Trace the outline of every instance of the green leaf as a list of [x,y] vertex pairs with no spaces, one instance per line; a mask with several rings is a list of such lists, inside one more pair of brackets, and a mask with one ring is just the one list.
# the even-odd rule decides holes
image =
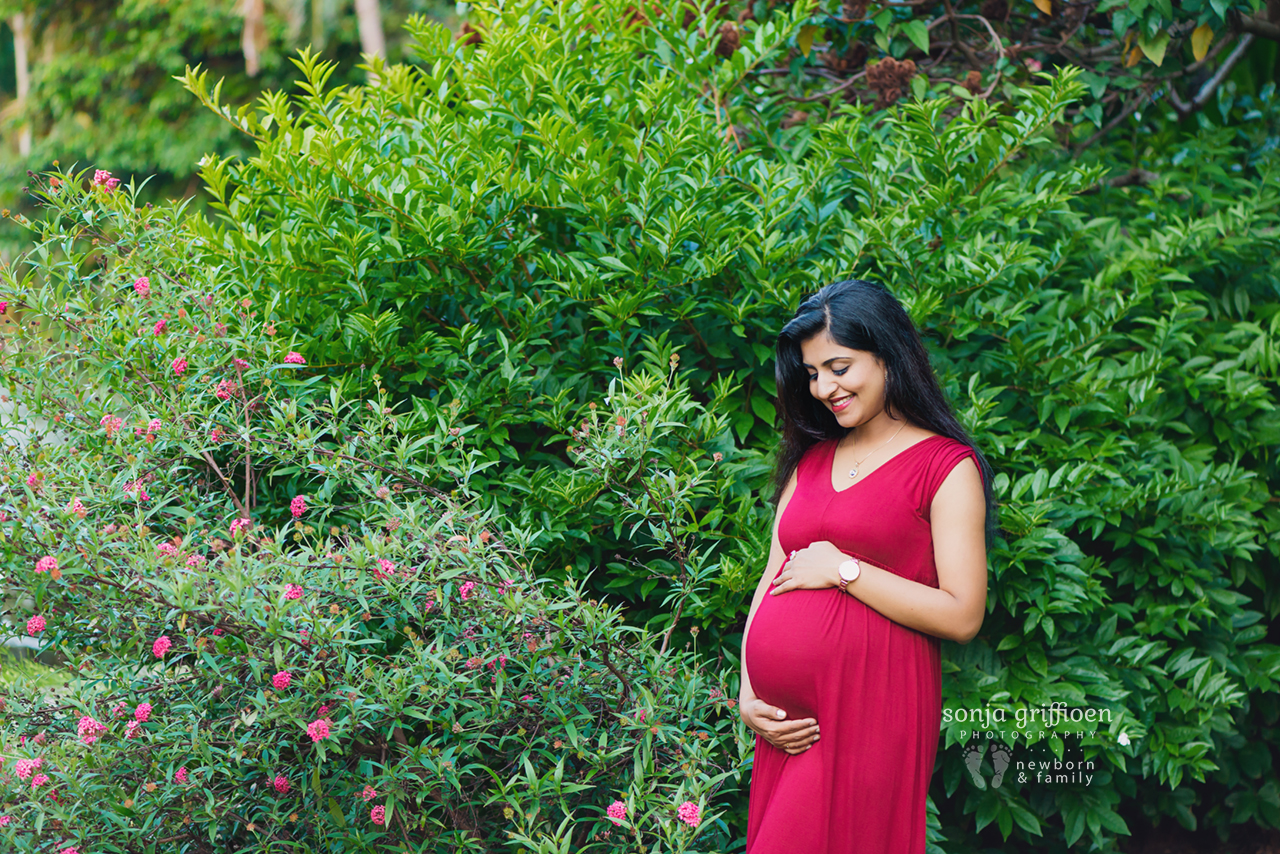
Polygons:
[[339,827],[346,828],[346,822],[345,815],[334,798],[330,797],[328,800],[328,806],[330,814]]
[[929,31],[927,25],[924,21],[917,19],[913,19],[904,24],[902,28],[903,33],[910,39],[915,46],[925,54],[929,54],[930,44]]
[[1138,39],[1138,46],[1146,57],[1156,65],[1161,66],[1165,57],[1166,50],[1171,37],[1167,31],[1162,30],[1154,36],[1149,38],[1145,34]]

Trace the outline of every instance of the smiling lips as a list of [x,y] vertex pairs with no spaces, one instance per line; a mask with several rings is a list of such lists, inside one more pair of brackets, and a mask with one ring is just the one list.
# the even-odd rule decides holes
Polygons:
[[839,411],[846,407],[854,395],[851,394],[847,396],[831,402],[832,409],[835,411]]

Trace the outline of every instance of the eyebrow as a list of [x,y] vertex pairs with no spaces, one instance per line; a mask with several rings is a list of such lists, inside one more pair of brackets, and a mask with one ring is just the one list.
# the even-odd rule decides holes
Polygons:
[[[843,359],[851,361],[852,357],[834,357],[824,361],[822,364],[824,366],[829,366],[832,362]],[[805,363],[801,362],[803,367],[813,367],[809,363]]]

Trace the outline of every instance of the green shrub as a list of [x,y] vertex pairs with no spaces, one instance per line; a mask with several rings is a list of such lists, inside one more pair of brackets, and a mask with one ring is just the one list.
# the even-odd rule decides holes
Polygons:
[[[8,850],[167,851],[402,850],[611,850],[623,843],[666,851],[720,850],[732,840],[721,807],[750,745],[720,673],[656,635],[625,625],[618,607],[587,597],[580,583],[547,581],[522,529],[480,507],[466,482],[479,454],[463,447],[461,430],[396,410],[385,393],[353,399],[312,373],[307,345],[221,271],[187,264],[179,208],[135,211],[133,197],[65,176],[35,261],[40,274],[23,285],[7,279],[21,326],[4,340],[8,390],[51,421],[49,432],[18,443],[13,420],[0,431],[0,586],[21,593],[14,619],[63,656],[74,679],[56,706],[35,681],[20,675],[5,685],[0,712],[0,836]],[[686,406],[687,386],[658,374],[646,395]],[[625,820],[604,815],[615,800],[625,805]],[[457,473],[451,493],[433,486]]]

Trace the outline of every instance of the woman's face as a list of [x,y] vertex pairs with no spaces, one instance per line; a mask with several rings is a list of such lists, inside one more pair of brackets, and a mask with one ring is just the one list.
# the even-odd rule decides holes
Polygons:
[[878,415],[884,414],[885,366],[881,360],[868,351],[855,350],[838,344],[825,332],[801,343],[802,360],[809,375],[809,392],[831,411],[841,426],[848,428],[865,424]]

